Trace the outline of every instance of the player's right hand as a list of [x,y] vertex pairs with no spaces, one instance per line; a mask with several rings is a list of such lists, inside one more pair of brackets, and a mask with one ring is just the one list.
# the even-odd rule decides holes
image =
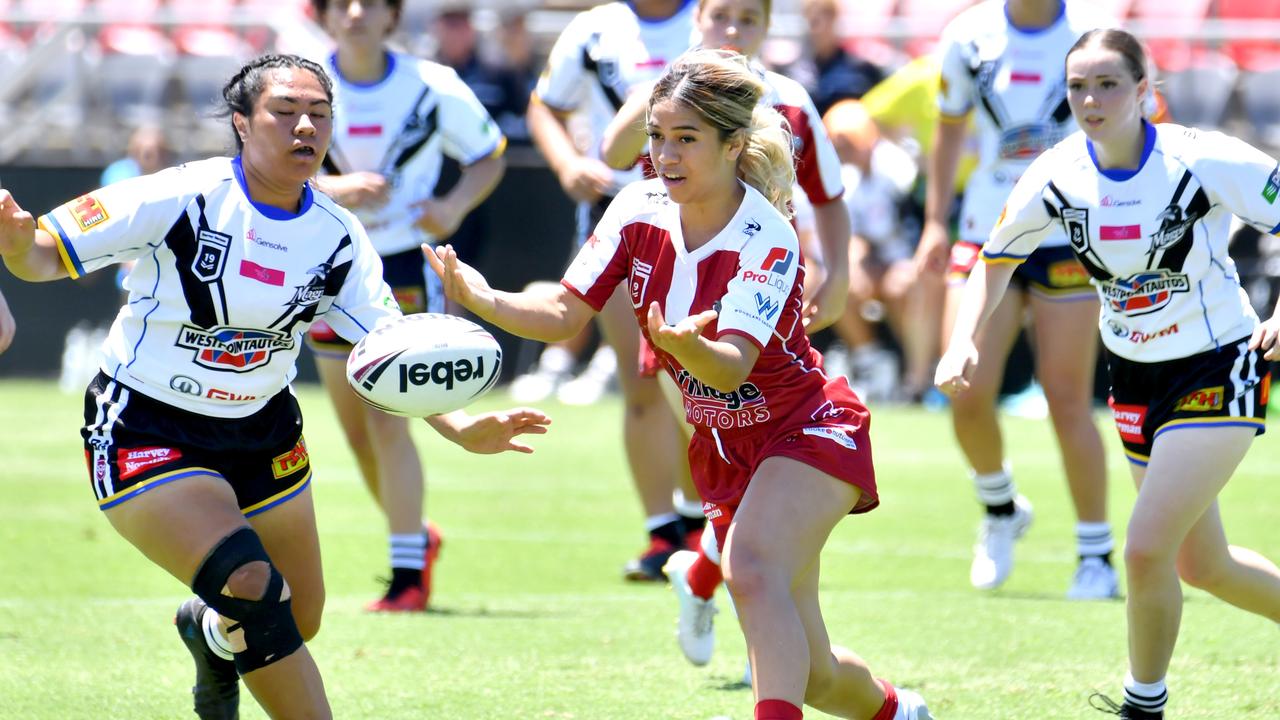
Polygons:
[[978,350],[972,341],[953,341],[939,361],[935,373],[935,384],[941,392],[950,397],[966,389],[970,386],[969,380],[978,361]]
[[7,190],[0,189],[0,255],[6,256],[24,253],[34,245],[36,224],[32,214],[22,209]]
[[944,224],[933,222],[925,222],[914,257],[917,273],[921,275],[929,274],[940,275],[946,272],[950,257],[950,249],[949,232]]
[[613,170],[600,160],[584,156],[580,156],[564,164],[558,175],[559,182],[566,193],[575,201],[593,203],[597,201],[611,190],[613,183]]
[[330,195],[341,204],[350,208],[374,209],[381,206],[389,200],[390,186],[385,177],[379,173],[363,171],[336,176],[322,176],[317,179],[317,185],[322,191]]
[[483,318],[492,318],[491,312],[496,303],[493,291],[483,276],[476,270],[458,259],[456,251],[449,244],[432,247],[423,243],[422,248],[430,267],[441,279],[444,291],[448,298],[460,304]]

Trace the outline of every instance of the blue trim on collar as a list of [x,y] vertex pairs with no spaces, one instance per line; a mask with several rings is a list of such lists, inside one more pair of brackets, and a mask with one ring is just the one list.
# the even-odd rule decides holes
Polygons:
[[639,15],[632,0],[626,0],[625,3],[635,16],[639,22],[643,24],[654,25],[663,23],[675,17],[685,10],[688,6],[697,0],[684,0],[679,7],[668,16],[661,18],[646,18]]
[[1130,169],[1117,168],[1111,169],[1104,169],[1099,165],[1094,145],[1091,140],[1086,139],[1086,146],[1090,159],[1100,174],[1113,181],[1120,182],[1126,181],[1137,175],[1145,165],[1153,150],[1156,139],[1156,130],[1150,122],[1144,119],[1143,123],[1145,136],[1143,150],[1136,168]]
[[239,154],[231,160],[235,178],[245,197],[258,212],[268,218],[274,220],[286,221],[295,219],[305,214],[312,206],[314,198],[309,182],[303,186],[300,206],[298,212],[294,213],[284,209],[255,202],[249,193],[242,166],[241,156]]
[[1010,28],[1020,33],[1027,35],[1037,35],[1052,29],[1062,20],[1065,15],[1065,0],[1060,0],[1058,13],[1054,19],[1046,26],[1038,28],[1028,28],[1017,25],[1009,15],[1008,2],[1005,3],[1003,10],[1006,20]]
[[386,61],[386,65],[384,75],[380,78],[374,81],[368,82],[358,82],[347,79],[342,74],[338,62],[336,50],[329,55],[329,62],[331,67],[337,80],[344,85],[360,89],[367,89],[376,87],[384,82],[391,77],[396,65],[396,59],[394,54],[384,50],[384,56]]

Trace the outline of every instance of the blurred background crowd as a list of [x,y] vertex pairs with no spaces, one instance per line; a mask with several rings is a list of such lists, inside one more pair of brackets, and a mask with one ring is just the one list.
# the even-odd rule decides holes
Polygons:
[[[211,114],[222,85],[247,57],[273,50],[323,58],[331,47],[307,0],[0,0],[0,182],[21,196],[22,186],[46,186],[55,198],[180,161],[229,152],[231,140],[226,121]],[[932,358],[903,359],[902,338],[915,322],[900,310],[914,288],[910,260],[919,234],[926,161],[937,116],[938,65],[930,53],[945,24],[973,0],[776,0],[764,62],[807,87],[845,164],[845,197],[853,227],[851,254],[866,271],[854,276],[847,319],[818,337],[833,370],[845,373],[870,400],[928,402],[924,372],[931,378]],[[474,221],[485,234],[490,278],[510,286],[557,277],[570,250],[572,211],[530,140],[523,112],[551,45],[574,14],[594,4],[585,0],[478,0],[474,2],[406,0],[396,40],[404,49],[454,68],[484,104],[509,140],[509,173]],[[1093,0],[1146,41],[1157,66],[1159,92],[1172,122],[1204,128],[1220,128],[1280,154],[1280,0]],[[1240,229],[1232,249],[1256,308],[1273,307],[1280,282],[1280,239]],[[575,369],[594,373],[564,398],[588,402],[609,389],[610,364],[560,369],[517,386],[533,401],[570,381]],[[514,352],[507,373],[537,373],[536,350],[504,338]],[[51,366],[15,359],[12,352],[0,369],[36,373]],[[48,337],[66,338],[66,328],[51,316]],[[1026,386],[1030,378],[1010,377],[1010,392]]]

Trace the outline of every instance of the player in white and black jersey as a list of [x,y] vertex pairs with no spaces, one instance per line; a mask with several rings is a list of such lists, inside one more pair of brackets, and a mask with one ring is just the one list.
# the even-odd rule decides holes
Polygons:
[[[1113,24],[1088,3],[1081,0],[988,0],[961,13],[946,27],[938,50],[941,63],[940,120],[928,169],[925,221],[916,257],[920,273],[949,273],[944,325],[949,325],[959,304],[963,285],[1008,193],[1034,158],[1076,129],[1066,98],[1062,59],[1084,31]],[[1106,512],[1106,472],[1101,440],[1092,418],[1094,375],[1098,351],[1091,330],[1099,309],[1086,272],[1070,253],[1065,235],[1055,232],[1018,271],[1014,279],[1017,292],[1008,293],[979,338],[983,360],[967,389],[952,399],[951,412],[955,437],[969,465],[977,499],[985,506],[970,572],[971,585],[985,590],[1001,586],[1013,570],[1015,541],[1025,533],[1032,520],[1031,504],[1018,493],[1007,458],[998,417],[997,400],[1009,351],[1029,309],[1035,357],[1035,373],[1045,394],[1076,515],[1077,567],[1066,596],[1075,599],[1100,599],[1118,596],[1116,573],[1110,562],[1113,540]],[[976,112],[981,163],[966,183],[956,245],[950,246],[948,229],[955,174],[971,114]]]
[[[77,277],[114,263],[137,261],[123,283],[130,300],[119,312],[104,347],[105,361],[85,396],[84,446],[91,487],[111,526],[152,561],[190,586],[197,596],[180,607],[175,623],[197,666],[195,709],[200,718],[236,718],[241,676],[269,716],[331,716],[317,667],[303,643],[318,631],[324,592],[310,484],[312,474],[298,405],[289,386],[305,331],[321,317],[351,343],[400,312],[382,278],[379,259],[357,218],[309,185],[330,145],[333,89],[321,66],[293,55],[267,55],[246,65],[222,90],[239,150],[235,158],[214,158],[111,185],[73,200],[36,219],[0,190],[0,255],[14,275],[32,282]],[[471,417],[462,412],[427,419],[439,432],[472,451],[528,450],[514,436],[542,430],[547,418],[535,410]]]
[[1216,499],[1264,425],[1271,376],[1269,361],[1280,358],[1280,307],[1263,323],[1250,306],[1226,247],[1232,215],[1265,232],[1280,233],[1280,167],[1275,159],[1232,137],[1165,124],[1150,125],[1140,111],[1148,86],[1145,54],[1135,37],[1120,30],[1098,30],[1085,34],[1066,57],[1070,109],[1082,129],[1037,159],[1016,186],[968,284],[956,331],[936,373],[939,386],[950,394],[965,386],[981,354],[973,339],[998,302],[1016,269],[1045,239],[1062,232],[1091,277],[1102,305],[1099,326],[1108,357],[1114,418],[1138,489],[1125,543],[1130,657],[1122,707],[1110,702],[1110,710],[1130,719],[1162,718],[1167,695],[1165,678],[1178,633],[1182,599],[1178,576],[1232,604],[1280,623],[1280,568],[1256,552],[1227,544]]
[[[316,184],[360,217],[383,264],[383,274],[403,312],[444,311],[443,297],[433,289],[419,246],[449,237],[471,210],[488,197],[503,175],[505,138],[472,92],[451,68],[391,50],[385,43],[399,20],[401,0],[364,0],[357,2],[313,0],[314,8],[338,46],[324,64],[335,82],[334,141]],[[322,323],[317,323],[308,335],[318,369],[364,481],[386,517],[389,533],[390,582],[383,597],[365,606],[372,611],[420,611],[428,607],[433,563],[443,543],[438,527],[424,518],[425,481],[422,465],[406,419],[376,411],[358,398],[345,381],[345,360],[352,346]],[[461,177],[448,193],[437,197],[437,188],[446,155],[462,165]],[[475,248],[463,244],[460,250],[473,259]]]
[[[638,0],[603,4],[576,15],[556,41],[528,106],[528,122],[532,137],[568,195],[578,203],[578,235],[576,245],[581,245],[623,184],[642,178],[641,170],[613,171],[600,160],[600,144],[605,128],[633,91],[651,85],[671,62],[692,45],[695,0]],[[701,512],[694,502],[678,514],[671,496],[679,471],[680,429],[666,407],[656,379],[638,374],[639,339],[625,294],[620,292],[599,316],[598,326],[617,359],[617,377],[624,399],[624,439],[630,471],[645,512],[650,546],[623,568],[628,580],[664,580],[661,568],[671,553],[697,537],[702,525]],[[576,147],[565,122],[574,113],[584,119],[589,132],[585,153]]]

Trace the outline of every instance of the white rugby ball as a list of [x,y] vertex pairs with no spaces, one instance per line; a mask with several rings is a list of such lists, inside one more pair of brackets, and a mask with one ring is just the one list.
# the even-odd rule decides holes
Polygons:
[[490,333],[471,321],[447,314],[420,313],[406,315],[381,326],[363,338],[352,350],[346,364],[347,379],[354,392],[368,404],[385,412],[408,417],[418,417],[449,412],[466,406],[489,390],[499,376],[502,354],[498,343]]

